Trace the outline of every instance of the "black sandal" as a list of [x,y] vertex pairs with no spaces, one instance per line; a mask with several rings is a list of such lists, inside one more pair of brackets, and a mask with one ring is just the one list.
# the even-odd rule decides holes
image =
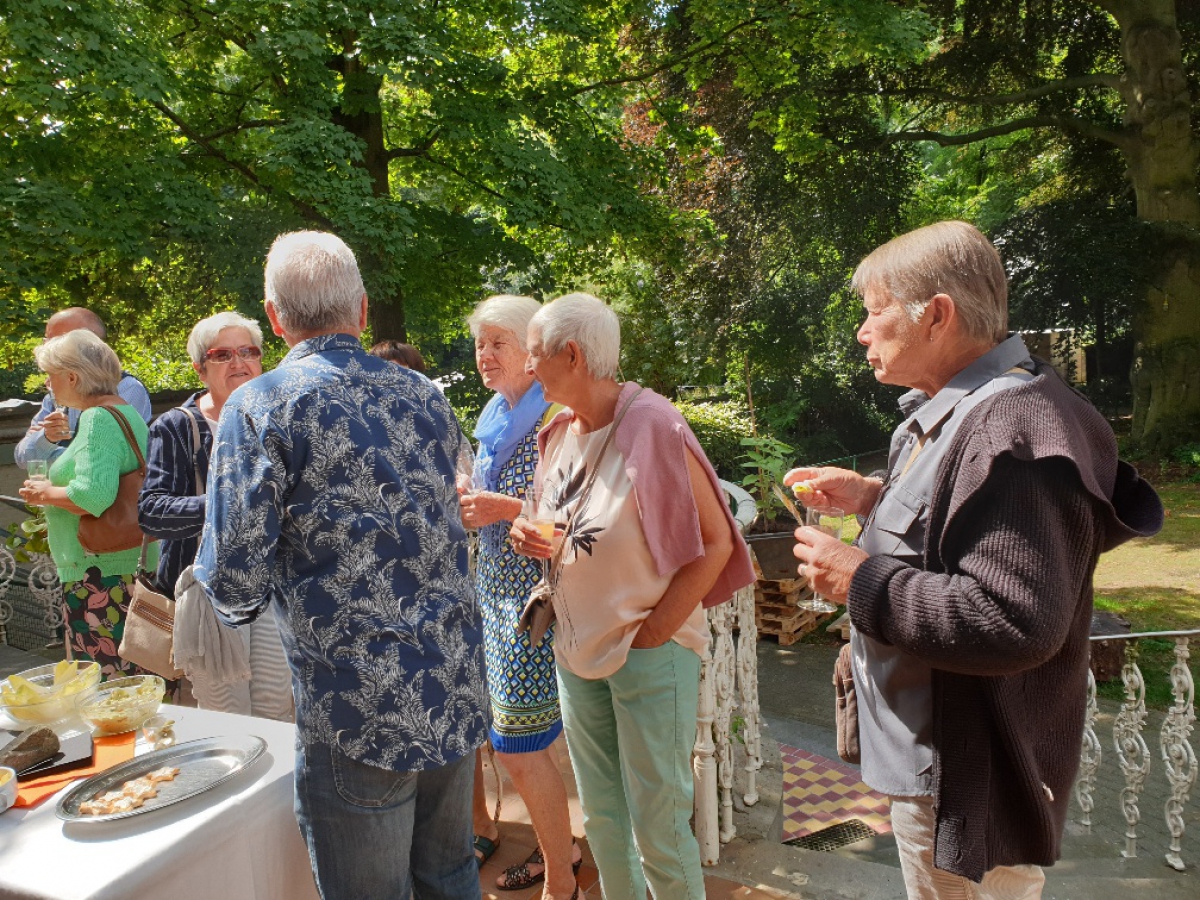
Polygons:
[[[508,867],[503,874],[503,882],[497,882],[497,889],[503,891],[522,890],[544,881],[545,875],[545,860],[539,845],[523,863]],[[583,863],[582,856],[580,860],[572,863],[573,873],[577,876]],[[539,865],[543,867],[541,872],[535,874],[530,872],[529,865]],[[572,900],[578,896],[578,884]],[[572,848],[578,846],[577,842],[572,840]]]
[[480,870],[484,865],[495,853],[500,842],[498,838],[494,841],[481,835],[474,835],[474,851],[479,854],[476,858],[477,864]]

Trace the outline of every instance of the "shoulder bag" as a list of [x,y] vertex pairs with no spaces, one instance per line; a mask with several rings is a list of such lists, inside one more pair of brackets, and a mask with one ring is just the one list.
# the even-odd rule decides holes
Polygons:
[[109,406],[101,406],[116,420],[137,460],[138,466],[135,470],[121,475],[116,496],[112,504],[98,516],[87,514],[81,515],[78,530],[78,541],[86,551],[95,554],[119,552],[137,548],[144,538],[138,522],[138,498],[145,476],[145,460],[134,436],[130,425],[121,413]]
[[[141,543],[141,552],[122,639],[118,652],[120,657],[169,680],[176,680],[185,673],[175,665],[172,649],[174,633],[175,600],[157,591],[152,575],[145,568],[149,539],[146,535]],[[198,458],[201,441],[197,420],[189,409],[179,407],[189,418],[192,432],[192,453],[197,497],[205,494],[205,485],[200,471]]]
[[517,624],[518,633],[529,631],[530,644],[536,647],[541,643],[548,629],[555,619],[553,600],[561,569],[563,558],[575,516],[586,504],[601,463],[623,418],[631,405],[644,388],[639,388],[627,402],[617,415],[596,459],[591,472],[573,512],[566,526],[564,537],[553,552],[546,574],[534,587]]
[[835,711],[837,751],[840,758],[848,763],[861,764],[861,752],[859,742],[859,726],[856,694],[853,671],[851,644],[846,642],[841,648],[834,667],[833,682],[835,689]]

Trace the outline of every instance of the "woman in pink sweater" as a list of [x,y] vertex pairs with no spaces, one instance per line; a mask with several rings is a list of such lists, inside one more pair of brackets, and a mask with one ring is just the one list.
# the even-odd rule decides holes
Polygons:
[[[539,434],[540,518],[551,517],[562,526],[561,569],[555,581],[556,659],[565,732],[576,773],[587,833],[607,900],[644,900],[648,884],[655,896],[699,900],[705,897],[698,849],[688,823],[694,799],[689,755],[695,732],[700,663],[710,638],[704,608],[725,601],[754,578],[747,548],[721,495],[717,477],[683,418],[667,400],[636,385],[616,381],[620,339],[618,318],[602,301],[585,294],[571,294],[549,303],[531,320],[527,341],[530,369],[548,400],[567,406]],[[523,517],[510,532],[518,553],[545,559],[552,556],[552,545]]]

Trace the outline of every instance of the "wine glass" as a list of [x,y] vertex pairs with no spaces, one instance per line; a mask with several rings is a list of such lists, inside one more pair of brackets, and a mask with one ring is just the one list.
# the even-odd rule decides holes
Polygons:
[[[821,510],[809,507],[806,511],[806,525],[836,538],[841,539],[845,512],[839,508],[831,507]],[[836,611],[837,607],[815,592],[798,604],[799,608],[819,613],[830,613]]]

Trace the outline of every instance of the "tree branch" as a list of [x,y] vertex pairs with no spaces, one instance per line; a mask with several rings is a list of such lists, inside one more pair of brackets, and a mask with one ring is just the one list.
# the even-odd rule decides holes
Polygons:
[[763,17],[756,16],[734,25],[715,39],[695,47],[648,70],[622,77],[600,80],[577,88],[565,95],[570,99],[601,87],[620,85],[647,80],[715,47],[722,45],[735,33],[745,28],[763,21]]
[[245,122],[237,123],[221,128],[200,138],[197,142],[204,144],[233,133],[245,130],[269,127],[277,127],[285,124],[285,120],[275,119],[265,119],[263,120],[249,120]]
[[985,106],[999,106],[1026,103],[1045,96],[1092,87],[1102,87],[1114,90],[1120,90],[1120,76],[1102,73],[1088,75],[1048,82],[1026,90],[1007,94],[991,96],[962,96],[931,88],[912,88],[885,90],[877,92],[881,96],[924,97],[948,103]]
[[432,148],[436,142],[440,133],[440,129],[436,129],[423,141],[414,147],[394,148],[386,152],[386,160],[389,162],[397,158],[416,157],[424,157]]
[[[160,101],[150,101],[151,105],[176,126],[183,135],[204,149],[207,153],[241,174],[246,180],[266,193],[275,195],[279,193],[272,186],[261,181],[254,171],[240,161],[230,157],[197,132],[176,113]],[[294,206],[305,219],[333,231],[333,222],[324,216],[311,205],[285,194],[285,199]]]
[[1027,129],[1054,128],[1074,133],[1084,137],[1105,142],[1127,151],[1134,150],[1135,139],[1131,134],[1109,130],[1073,116],[1032,116],[1018,119],[970,132],[950,134],[926,130],[904,130],[884,135],[885,143],[932,141],[942,146],[961,146]]

